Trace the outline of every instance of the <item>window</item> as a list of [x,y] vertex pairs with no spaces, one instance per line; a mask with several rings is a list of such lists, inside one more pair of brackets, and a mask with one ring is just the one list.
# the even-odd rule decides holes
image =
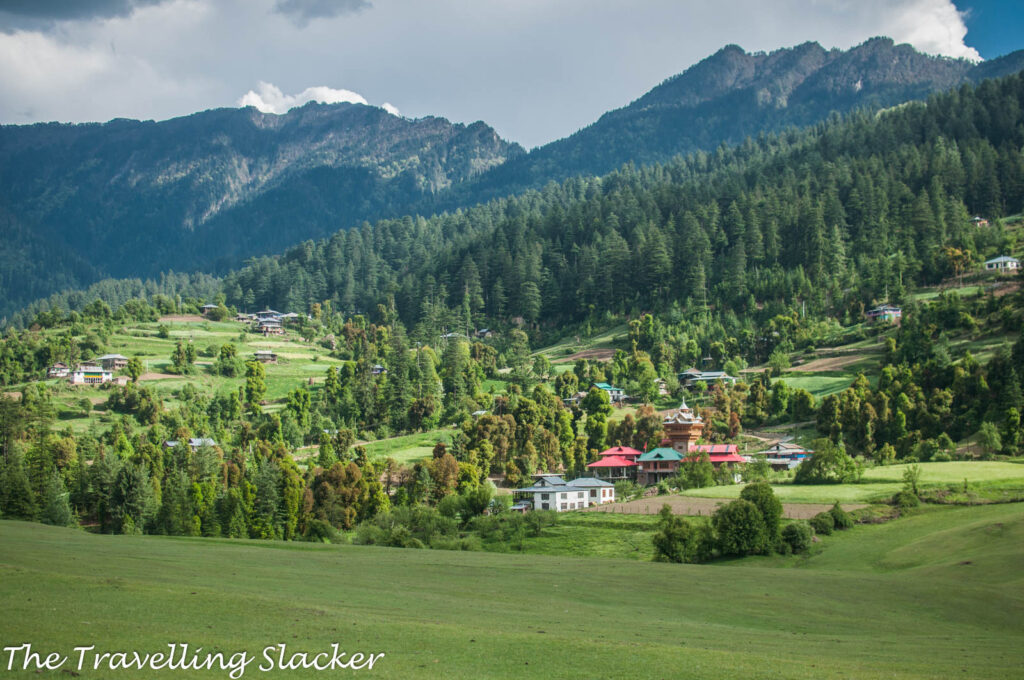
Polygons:
[[541,494],[541,499],[544,500],[548,500],[549,498],[549,494],[545,493],[546,494]]
[[548,510],[549,508],[549,503],[542,503],[542,506],[541,506],[543,510]]
[[590,491],[590,497],[596,497],[597,493],[597,491],[593,489],[591,490]]
[[561,510],[564,511],[567,509],[567,504],[565,503],[561,503]]
[[577,498],[578,498],[582,499],[584,496],[584,491],[583,493],[582,491],[577,493]]

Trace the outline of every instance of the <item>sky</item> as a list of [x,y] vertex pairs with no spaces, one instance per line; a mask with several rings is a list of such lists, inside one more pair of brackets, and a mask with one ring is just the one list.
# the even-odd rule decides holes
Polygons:
[[623,105],[729,43],[751,51],[770,50],[814,40],[826,47],[849,48],[873,36],[886,35],[928,53],[977,60],[1023,48],[1024,2],[1017,0],[871,0],[519,0],[0,0],[0,123],[107,121],[116,117],[160,120],[211,108],[250,105],[277,114],[308,101],[368,103],[408,117],[441,116],[457,122],[486,121],[505,138],[531,147],[561,138],[596,120],[603,112]]

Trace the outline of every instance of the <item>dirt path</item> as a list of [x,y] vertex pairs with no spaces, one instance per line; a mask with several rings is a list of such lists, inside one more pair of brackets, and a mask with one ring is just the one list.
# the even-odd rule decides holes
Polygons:
[[580,359],[590,359],[604,361],[610,360],[614,355],[615,349],[590,349],[581,351],[570,355],[552,360],[552,363],[559,363],[574,362]]
[[167,379],[179,379],[183,376],[178,375],[162,373],[148,372],[143,374],[139,377],[139,381],[145,381]]
[[[722,499],[676,496],[653,496],[624,503],[607,504],[590,508],[586,511],[628,514],[657,514],[665,503],[672,508],[673,514],[695,516],[709,516],[721,505],[729,502],[729,499]],[[792,519],[808,519],[821,512],[831,508],[832,504],[823,504],[785,503],[783,507],[783,516]],[[843,508],[848,511],[868,507],[864,504],[844,504]]]
[[207,321],[208,319],[198,315],[168,315],[160,317],[159,322],[198,322]]
[[849,355],[825,357],[814,359],[806,363],[800,364],[795,364],[791,369],[803,372],[815,372],[834,371],[841,370],[866,358],[865,354],[847,354]]

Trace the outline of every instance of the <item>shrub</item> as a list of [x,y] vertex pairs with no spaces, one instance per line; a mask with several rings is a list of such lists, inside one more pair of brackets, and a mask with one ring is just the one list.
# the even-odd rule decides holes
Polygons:
[[652,541],[655,551],[655,561],[681,563],[694,561],[696,550],[696,536],[693,528],[687,520],[672,513],[669,505],[665,503],[660,510],[656,533],[652,537]]
[[816,534],[823,535],[831,535],[835,527],[835,521],[832,515],[826,511],[814,516],[810,521],[810,525]]
[[766,482],[762,481],[747,485],[740,493],[740,498],[752,502],[759,510],[763,518],[767,534],[767,540],[772,545],[778,536],[783,511],[782,504],[775,495],[771,486]]
[[893,503],[901,509],[906,509],[918,507],[920,505],[920,501],[917,495],[907,490],[902,490],[893,497]]
[[765,553],[769,545],[768,536],[764,518],[756,505],[748,500],[741,499],[724,505],[713,514],[712,521],[716,534],[719,551],[724,555],[744,555]]
[[319,519],[314,518],[309,521],[305,535],[305,539],[309,541],[329,543],[333,542],[337,536],[335,529],[327,522]]
[[781,535],[783,543],[789,547],[795,555],[806,551],[810,548],[812,541],[812,531],[811,527],[807,522],[801,521],[794,521],[789,524],[782,530]]
[[848,529],[854,526],[855,522],[852,516],[840,507],[838,500],[828,512],[832,516],[834,523],[834,527],[838,530],[843,530]]
[[829,440],[824,438],[815,440],[812,444],[815,453],[798,467],[794,480],[795,484],[811,484],[846,483],[858,481],[860,475],[860,469],[856,462],[846,452],[844,447],[835,444]]

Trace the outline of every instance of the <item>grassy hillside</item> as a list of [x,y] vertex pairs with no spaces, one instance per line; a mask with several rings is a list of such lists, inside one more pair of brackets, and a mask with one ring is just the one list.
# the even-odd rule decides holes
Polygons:
[[[1024,581],[1018,568],[1024,553],[1024,506],[1016,504],[970,508],[939,508],[881,526],[865,526],[825,539],[823,551],[809,558],[762,558],[699,566],[525,555],[404,550],[360,547],[97,535],[24,523],[1,522],[0,604],[7,614],[0,623],[0,637],[69,653],[75,645],[95,644],[99,650],[157,650],[170,642],[186,642],[212,649],[258,653],[265,646],[285,641],[292,651],[317,652],[336,641],[346,650],[387,653],[373,671],[379,677],[549,678],[553,677],[796,678],[1005,678],[1017,675],[1024,657],[1019,642],[1024,632]],[[227,677],[219,671],[172,674],[176,677]],[[313,671],[293,671],[287,677],[323,677]],[[81,677],[105,677],[89,670]]]

